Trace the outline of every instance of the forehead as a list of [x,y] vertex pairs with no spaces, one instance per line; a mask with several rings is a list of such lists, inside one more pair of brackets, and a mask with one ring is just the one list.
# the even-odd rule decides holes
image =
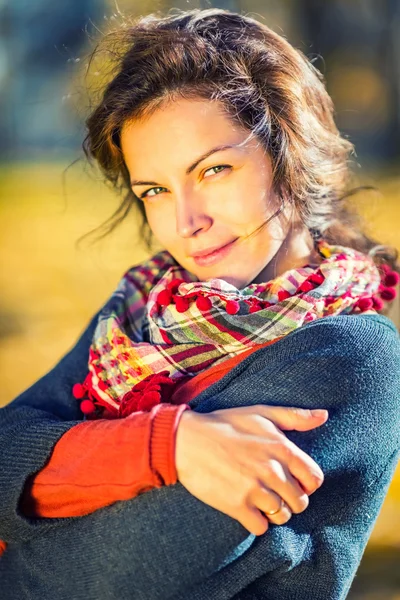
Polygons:
[[122,131],[124,134],[128,130],[132,132],[139,133],[142,131],[155,128],[168,123],[170,127],[183,127],[188,123],[196,123],[199,125],[208,119],[224,122],[229,120],[224,107],[221,102],[198,98],[194,99],[177,98],[179,99],[167,100],[161,103],[147,114],[136,119],[128,120],[123,124]]
[[248,132],[232,121],[219,102],[207,100],[196,100],[180,99],[166,103],[156,109],[149,115],[142,119],[128,120],[124,123],[121,129],[121,148],[125,158],[133,158],[140,162],[150,154],[154,156],[158,154],[186,154],[190,151],[192,156],[208,150],[211,146],[226,143],[236,143],[244,139]]

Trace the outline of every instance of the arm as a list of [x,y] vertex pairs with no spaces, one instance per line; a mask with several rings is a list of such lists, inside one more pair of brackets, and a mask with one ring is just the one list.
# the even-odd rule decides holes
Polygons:
[[[3,556],[0,562],[0,574],[6,590],[15,590],[16,573],[21,583],[28,577],[27,564],[38,571],[58,573],[57,589],[66,595],[72,591],[62,574],[66,571],[73,573],[75,598],[98,598],[103,592],[111,597],[157,598],[216,599],[231,598],[242,589],[263,577],[272,582],[275,574],[285,574],[299,590],[298,599],[307,598],[295,576],[303,559],[311,562],[312,582],[325,581],[324,594],[319,590],[313,598],[342,598],[354,574],[394,469],[399,445],[399,422],[400,356],[398,336],[384,317],[342,316],[322,319],[300,329],[272,346],[253,353],[220,380],[190,402],[192,408],[200,412],[259,403],[310,408],[323,404],[331,418],[323,428],[303,433],[287,433],[289,437],[315,460],[325,472],[325,484],[311,497],[308,509],[280,527],[271,527],[267,534],[256,539],[236,521],[196,499],[179,484],[153,490],[134,499],[112,505],[85,517],[66,519],[45,519],[27,520],[30,526],[29,540]],[[52,596],[51,582],[43,575],[37,582],[43,597]],[[344,560],[339,557],[344,549],[349,551]]]
[[[126,500],[153,488],[176,483],[177,477],[175,462],[175,441],[177,429],[183,411],[188,408],[187,402],[220,378],[243,359],[243,354],[231,358],[219,365],[206,370],[176,389],[172,398],[173,404],[161,404],[149,413],[134,413],[124,420],[114,420],[86,421],[74,426],[59,439],[44,467],[28,479],[21,496],[20,507],[24,516],[54,518],[59,517],[82,516],[119,500]],[[245,353],[252,353],[253,348]]]
[[76,344],[53,369],[9,404],[0,410],[0,539],[7,541],[31,539],[34,529],[31,522],[20,513],[18,506],[25,484],[32,475],[44,467],[54,447],[63,434],[83,421],[78,405],[71,392],[74,382],[83,380],[87,372],[87,364],[89,348],[97,320],[96,314]]
[[[298,600],[342,600],[346,597],[386,494],[400,455],[400,337],[388,319],[378,317],[382,324],[378,327],[367,318],[353,321],[351,331],[341,330],[341,317],[316,322],[309,328],[296,332],[297,342],[293,347],[293,358],[279,369],[274,378],[268,367],[263,371],[277,387],[277,398],[270,403],[288,404],[291,387],[299,400],[292,404],[311,408],[319,400],[329,411],[330,418],[323,428],[305,434],[287,433],[288,437],[314,458],[324,471],[325,483],[310,499],[310,505],[304,513],[295,516],[284,526],[270,528],[267,535],[257,538],[250,548],[248,544],[233,550],[220,571],[187,592],[174,596],[174,600],[224,599],[245,600],[287,600],[294,597]],[[247,377],[255,377],[259,363],[254,362],[247,371]],[[307,338],[314,333],[321,337],[318,345]],[[238,392],[247,393],[245,387],[238,385]],[[236,589],[225,590],[231,581]],[[348,324],[353,317],[344,317]],[[242,553],[241,560],[234,560]]]
[[149,412],[137,412],[124,419],[113,420],[85,421],[73,427],[63,434],[54,447],[48,462],[39,472],[30,478],[24,488],[20,502],[20,508],[25,516],[54,518],[85,515],[119,500],[126,500],[153,488],[176,483],[177,477],[174,458],[176,429],[183,411],[190,408],[185,404],[178,406],[165,403],[157,405]]
[[[189,407],[164,404],[157,406],[149,413],[135,413],[126,419],[114,421],[82,421],[78,403],[72,396],[71,390],[74,383],[83,379],[87,371],[87,356],[96,321],[96,315],[75,346],[49,373],[0,411],[0,450],[15,451],[16,460],[1,464],[0,493],[2,504],[1,524],[5,526],[0,537],[7,540],[7,526],[21,527],[21,535],[29,534],[29,522],[21,517],[59,517],[83,515],[115,501],[133,497],[143,491],[177,482],[174,460],[174,448],[176,429],[182,412]],[[5,549],[6,544],[3,540],[0,547],[0,556]],[[122,462],[121,453],[130,459]],[[6,514],[7,503],[11,510]]]

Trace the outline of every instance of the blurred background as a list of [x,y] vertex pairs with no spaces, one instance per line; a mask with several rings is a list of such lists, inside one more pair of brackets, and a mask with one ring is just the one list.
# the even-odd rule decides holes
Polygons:
[[[354,168],[361,184],[375,186],[377,191],[355,197],[354,201],[366,220],[368,229],[381,243],[400,246],[400,0],[193,0],[118,0],[57,0],[0,0],[0,206],[1,228],[0,371],[2,386],[1,406],[7,403],[51,368],[75,341],[91,317],[111,293],[125,270],[149,256],[142,242],[134,213],[112,235],[94,244],[87,242],[77,245],[78,238],[101,224],[118,207],[119,199],[86,164],[81,149],[87,100],[84,77],[89,52],[93,49],[96,36],[105,31],[124,14],[135,16],[159,10],[219,7],[243,13],[258,19],[285,37],[305,54],[324,75],[336,108],[336,118],[339,128],[357,147]],[[398,468],[349,596],[353,600],[400,600],[400,472]],[[388,316],[400,327],[399,303],[397,298]],[[94,78],[102,76],[101,67],[92,73],[91,88]]]

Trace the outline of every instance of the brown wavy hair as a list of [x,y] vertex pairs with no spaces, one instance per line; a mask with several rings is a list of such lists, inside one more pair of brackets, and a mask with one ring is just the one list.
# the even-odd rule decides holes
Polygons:
[[351,188],[352,175],[350,167],[353,143],[341,136],[335,124],[333,103],[325,88],[323,76],[303,54],[282,37],[255,19],[225,10],[213,8],[204,10],[196,9],[164,15],[156,13],[124,21],[116,30],[105,34],[91,55],[91,60],[104,50],[113,63],[112,77],[106,86],[98,103],[86,121],[87,133],[82,146],[86,157],[96,161],[106,179],[124,197],[119,207],[103,226],[106,234],[112,231],[136,205],[142,216],[142,234],[150,250],[151,232],[146,220],[143,204],[131,190],[129,174],[120,146],[120,132],[124,121],[149,115],[164,101],[179,98],[201,98],[221,102],[234,122],[246,127],[263,144],[272,161],[274,189],[284,201],[294,205],[302,221],[314,234],[320,232],[329,243],[345,245],[370,254],[378,265],[385,262],[397,270],[398,250],[380,244],[362,231],[362,218],[346,201],[357,191]]

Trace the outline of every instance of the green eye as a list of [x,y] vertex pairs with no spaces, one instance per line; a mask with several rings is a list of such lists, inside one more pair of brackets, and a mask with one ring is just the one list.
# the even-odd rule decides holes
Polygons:
[[214,166],[206,170],[205,173],[207,173],[209,171],[217,169],[221,169],[215,173],[216,174],[223,171],[220,170],[224,170],[231,167],[228,165],[216,165],[218,166]]
[[[141,199],[144,199],[150,197],[150,198],[160,194],[158,193],[148,194],[154,190],[161,190],[168,191],[167,189],[159,186],[160,187],[154,187],[147,190],[142,194],[140,196]],[[233,168],[229,165],[216,165],[206,170],[205,173],[214,170],[214,175],[215,174],[217,174],[225,170]]]
[[[140,197],[141,199],[145,199],[143,198],[148,197],[149,192],[153,190],[164,190],[167,188],[157,187],[153,187],[155,188],[151,188],[143,193]],[[154,195],[159,195],[157,194],[152,194],[150,197]]]

